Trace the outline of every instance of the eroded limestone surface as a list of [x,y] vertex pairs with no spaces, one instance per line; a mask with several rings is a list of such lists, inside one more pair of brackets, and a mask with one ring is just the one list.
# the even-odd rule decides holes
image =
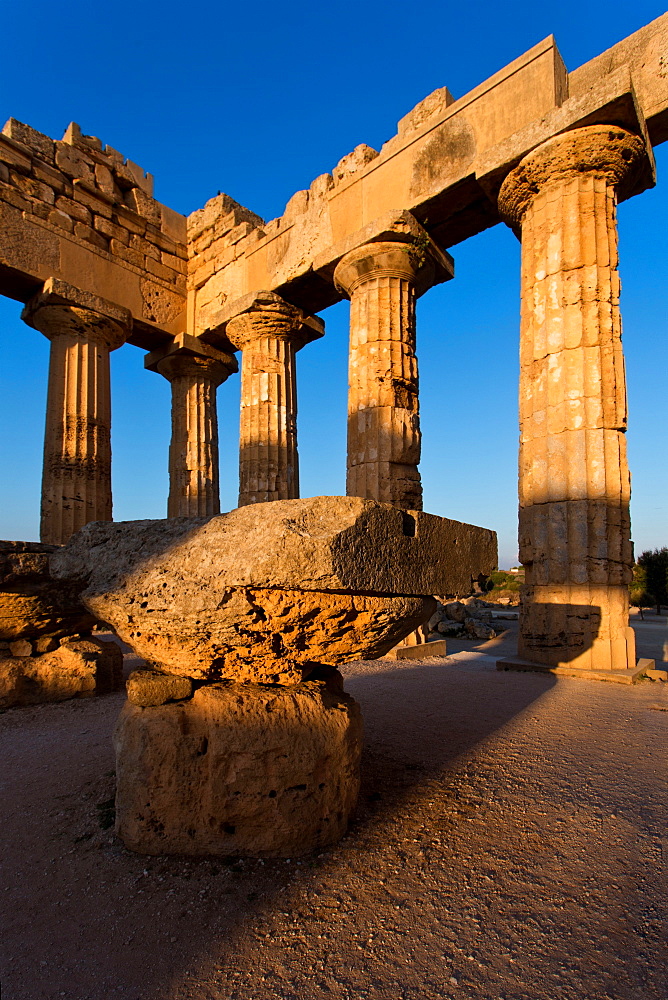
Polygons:
[[150,854],[292,856],[336,842],[344,833],[358,796],[362,725],[359,707],[350,696],[328,690],[323,683],[312,682],[289,687],[226,683],[203,686],[188,700],[145,709],[128,702],[120,715],[114,738],[119,763],[117,793],[117,831],[128,848]]
[[55,545],[17,541],[1,541],[0,546],[0,641],[11,642],[24,639],[34,640],[41,636],[65,636],[91,629],[97,621],[78,599],[79,585],[60,580],[55,582],[49,574],[49,555],[57,550]]
[[308,676],[317,664],[335,665],[363,656],[381,656],[433,613],[435,605],[430,593],[469,590],[471,576],[491,569],[496,559],[494,533],[416,512],[414,516],[372,501],[339,497],[275,502],[210,518],[89,525],[51,560],[54,573],[68,580],[79,579],[84,603],[100,619],[107,622],[141,657],[162,670],[198,679],[293,684]]
[[118,689],[122,682],[122,654],[120,648],[115,642],[90,638],[65,641],[58,648],[42,655],[12,656],[0,660],[0,709],[12,707],[58,701],[107,693]]

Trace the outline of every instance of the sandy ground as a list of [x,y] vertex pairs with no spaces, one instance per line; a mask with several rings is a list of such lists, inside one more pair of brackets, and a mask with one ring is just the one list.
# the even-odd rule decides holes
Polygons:
[[[110,1000],[309,1000],[317,997],[356,1000],[430,1000],[437,997],[505,1000],[664,1000],[668,994],[665,911],[668,859],[668,684],[646,681],[633,687],[494,670],[494,656],[514,650],[515,625],[504,637],[474,645],[450,640],[448,660],[357,663],[346,668],[346,687],[362,704],[366,725],[364,788],[358,817],[346,839],[333,849],[307,858],[264,862],[231,858],[197,861],[132,855],[115,839],[110,828],[114,765],[110,737],[123,695],[7,711],[0,718],[2,774],[1,1000]],[[666,618],[636,622],[640,654],[663,658]]]

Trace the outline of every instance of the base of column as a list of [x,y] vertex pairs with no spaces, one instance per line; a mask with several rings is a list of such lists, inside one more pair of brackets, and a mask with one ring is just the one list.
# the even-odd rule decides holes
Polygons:
[[633,684],[650,671],[654,671],[655,663],[653,659],[642,658],[638,660],[635,668],[616,670],[600,670],[561,664],[556,666],[528,661],[518,657],[507,657],[496,662],[497,670],[507,670],[548,673],[558,676],[578,677],[582,679],[605,681],[624,684]]
[[629,622],[629,591],[626,585],[572,584],[527,585],[522,588],[519,621],[518,656],[522,661],[541,663],[548,668],[565,668],[598,672],[621,672],[634,669],[636,662],[635,633]]

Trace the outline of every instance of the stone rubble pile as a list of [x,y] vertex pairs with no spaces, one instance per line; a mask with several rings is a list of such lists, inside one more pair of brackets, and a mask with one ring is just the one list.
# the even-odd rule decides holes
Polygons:
[[479,598],[470,597],[459,601],[438,601],[436,610],[427,623],[428,641],[434,641],[442,637],[461,638],[491,639],[505,630],[506,626],[499,624],[499,619],[517,618],[517,614],[498,615],[493,612],[494,605]]
[[116,643],[102,640],[90,634],[98,620],[79,602],[77,586],[52,579],[48,561],[58,546],[36,543],[2,541],[0,545],[0,709],[110,692],[122,687],[122,652]]

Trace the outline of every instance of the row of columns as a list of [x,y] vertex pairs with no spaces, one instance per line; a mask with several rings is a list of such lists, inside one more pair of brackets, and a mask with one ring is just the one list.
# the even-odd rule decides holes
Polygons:
[[[628,587],[633,559],[629,515],[630,484],[625,449],[626,405],[617,266],[616,202],[631,192],[650,155],[642,138],[614,126],[590,126],[555,137],[533,151],[505,179],[499,195],[499,212],[522,239],[522,305],[520,347],[520,557],[526,569],[519,655],[535,661],[620,670],[635,664],[632,630],[628,627]],[[422,507],[417,359],[415,351],[415,299],[434,283],[453,276],[452,261],[419,229],[418,235],[366,244],[345,254],[333,274],[337,289],[351,299],[350,328],[347,492],[415,510]],[[24,318],[52,340],[42,510],[42,540],[61,542],[90,519],[111,519],[109,352],[124,343],[132,320],[112,305],[52,280],[24,310]],[[242,351],[239,505],[299,496],[296,420],[295,353],[323,333],[323,324],[270,292],[263,292],[226,323],[224,331],[231,348]],[[234,356],[184,335],[164,350],[149,355],[145,364],[171,381],[172,391],[169,516],[203,516],[219,513],[216,389],[237,367]]]

